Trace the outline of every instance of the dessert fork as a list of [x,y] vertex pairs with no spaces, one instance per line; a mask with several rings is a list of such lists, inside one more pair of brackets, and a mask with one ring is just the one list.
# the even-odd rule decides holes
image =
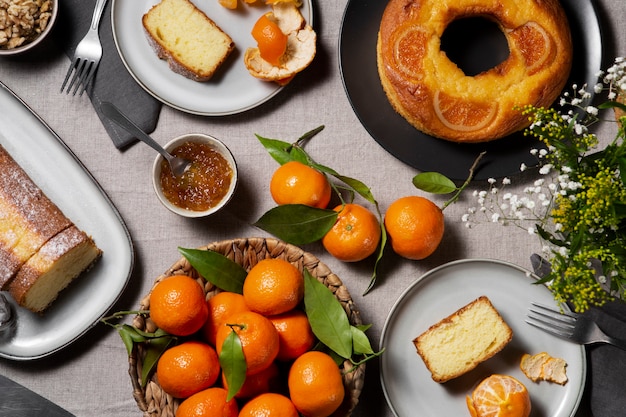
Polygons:
[[68,95],[74,85],[73,94],[74,96],[81,85],[83,85],[79,95],[81,96],[92,79],[98,66],[102,56],[102,48],[98,32],[99,24],[107,0],[97,0],[90,27],[87,33],[84,37],[78,44],[75,50],[73,58],[64,80],[60,91],[63,92],[72,72],[75,72],[66,91]]
[[600,343],[606,343],[620,348],[626,350],[626,341],[610,337],[604,333],[596,323],[591,319],[583,315],[571,312],[561,312],[540,304],[532,303],[527,316],[527,323],[551,334],[584,345]]

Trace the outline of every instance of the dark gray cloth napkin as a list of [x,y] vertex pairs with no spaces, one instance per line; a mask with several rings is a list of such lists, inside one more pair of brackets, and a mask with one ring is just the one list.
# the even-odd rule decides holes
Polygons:
[[[151,133],[156,127],[161,107],[161,103],[149,94],[134,80],[125,67],[117,51],[112,34],[111,19],[111,0],[109,0],[103,13],[99,30],[103,51],[103,56],[92,84],[87,92],[97,113],[116,147],[121,149],[136,141],[133,137],[109,121],[100,111],[100,103],[106,101],[112,102],[126,114],[146,132]],[[91,22],[96,0],[60,0],[59,15],[55,37],[70,59],[73,57],[75,47],[87,32]]]
[[[593,417],[609,417],[626,416],[626,397],[624,389],[626,385],[626,351],[607,344],[587,345],[588,371],[586,392]],[[592,308],[584,314],[595,320],[602,330],[609,335],[615,338],[626,340],[626,302],[620,301],[615,301],[606,304],[600,308]],[[536,274],[541,277],[549,270],[549,264],[535,254],[530,258]]]

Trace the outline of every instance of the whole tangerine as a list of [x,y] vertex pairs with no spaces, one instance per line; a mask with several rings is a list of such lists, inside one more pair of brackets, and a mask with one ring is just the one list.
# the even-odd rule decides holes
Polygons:
[[227,392],[224,388],[218,387],[212,387],[194,394],[183,401],[179,406],[176,412],[176,417],[237,417],[239,412],[239,408],[236,400],[232,399],[227,401]]
[[335,258],[345,262],[358,262],[372,255],[376,250],[380,241],[381,235],[380,223],[375,215],[369,210],[361,205],[353,203],[336,206],[333,210],[339,213],[336,221],[332,228],[326,233],[322,239],[322,243],[325,249]]
[[269,316],[284,313],[294,308],[302,301],[304,294],[304,281],[302,273],[293,265],[285,260],[277,258],[268,258],[260,261],[250,269],[244,282],[243,289],[243,296],[249,309],[258,313]]
[[217,381],[221,370],[217,353],[210,345],[196,341],[188,341],[166,350],[158,360],[156,372],[157,378],[163,391],[177,398],[185,398],[210,387]]
[[278,205],[291,204],[301,204],[318,208],[326,208],[330,202],[331,194],[331,187],[325,175],[319,171],[298,161],[290,161],[280,166],[274,173],[270,181],[270,192],[274,200]]
[[293,362],[288,375],[288,385],[290,398],[300,413],[307,417],[327,417],[337,410],[342,403],[345,396],[345,390],[339,368],[333,359],[327,354],[320,351],[309,351],[300,356]]
[[227,317],[235,313],[246,311],[250,311],[242,294],[226,291],[222,291],[207,300],[208,312],[208,317],[202,328],[202,333],[204,337],[211,345],[216,346],[217,332],[219,328],[223,323]]
[[303,310],[295,309],[282,314],[268,317],[273,324],[279,334],[279,351],[277,359],[281,361],[287,361],[295,359],[312,348],[316,340],[307,316]]
[[224,341],[229,334],[234,331],[239,337],[247,367],[246,375],[251,375],[260,372],[269,367],[276,358],[279,350],[279,339],[278,334],[274,326],[269,319],[258,313],[251,311],[244,311],[230,316],[220,327],[217,334],[217,343],[216,347],[218,355],[221,354]]
[[394,201],[388,208],[385,214],[384,223],[394,252],[403,257],[413,260],[421,260],[431,255],[438,247],[444,235],[444,216],[442,210],[429,199],[419,196],[407,196]]
[[208,316],[208,309],[205,299],[204,289],[195,279],[184,275],[175,275],[163,279],[156,284],[152,290],[149,298],[150,306],[150,317],[159,328],[173,335],[186,336],[193,334],[203,326]]
[[298,417],[298,411],[290,399],[283,395],[276,393],[265,393],[254,398],[247,402],[242,408],[239,417]]
[[[276,392],[280,386],[280,373],[278,365],[274,361],[269,367],[255,374],[246,376],[244,383],[234,397],[238,399],[247,399],[252,398],[267,392]],[[222,384],[225,389],[228,389],[228,383],[225,374],[222,372]]]

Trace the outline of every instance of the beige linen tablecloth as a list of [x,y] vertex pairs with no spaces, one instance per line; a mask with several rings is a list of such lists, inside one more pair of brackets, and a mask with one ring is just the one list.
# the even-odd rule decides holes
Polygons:
[[[241,183],[232,203],[218,215],[202,220],[183,219],[169,212],[160,205],[152,190],[150,171],[156,153],[147,146],[136,144],[122,152],[115,148],[86,96],[72,98],[58,92],[69,62],[61,47],[53,44],[35,57],[0,59],[0,78],[40,115],[71,148],[106,191],[126,222],[136,248],[136,263],[130,282],[112,311],[137,309],[141,298],[151,290],[154,279],[179,258],[177,246],[194,247],[223,239],[268,235],[250,225],[273,205],[268,188],[270,177],[277,165],[267,154],[253,134],[292,141],[305,132],[322,124],[327,127],[305,147],[315,159],[369,185],[384,211],[393,200],[405,195],[421,194],[412,186],[411,179],[418,171],[395,159],[373,140],[359,122],[343,89],[338,60],[338,47],[342,16],[347,1],[314,0],[315,25],[318,35],[318,53],[312,66],[299,76],[283,91],[269,102],[253,110],[233,116],[205,117],[190,115],[164,106],[153,138],[162,144],[178,135],[191,132],[209,133],[225,141],[237,159]],[[126,351],[117,333],[99,324],[79,340],[55,355],[40,360],[21,362],[0,359],[0,372],[44,396],[80,417],[140,416],[132,394]],[[530,268],[529,254],[540,250],[538,241],[524,231],[490,224],[467,230],[460,219],[469,202],[463,197],[460,202],[446,208],[446,234],[438,251],[427,260],[415,262],[388,255],[381,267],[381,277],[373,292],[365,296],[360,295],[368,284],[371,268],[370,263],[344,264],[332,258],[317,244],[304,247],[319,257],[345,282],[362,314],[363,322],[374,324],[368,333],[377,347],[386,316],[401,292],[426,271],[449,261],[466,258],[495,258]],[[626,8],[623,0],[597,0],[605,43],[605,55],[609,63],[615,55],[626,55]],[[377,361],[368,364],[364,391],[354,416],[392,416],[382,392]],[[512,191],[519,192],[534,178],[523,176],[515,179]],[[613,138],[615,125],[601,127],[601,132]],[[588,415],[582,407],[580,416]]]

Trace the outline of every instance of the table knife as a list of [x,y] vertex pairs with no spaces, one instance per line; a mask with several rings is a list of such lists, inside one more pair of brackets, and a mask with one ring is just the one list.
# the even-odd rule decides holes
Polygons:
[[74,415],[36,393],[17,383],[1,375],[0,376],[0,417],[75,417]]

